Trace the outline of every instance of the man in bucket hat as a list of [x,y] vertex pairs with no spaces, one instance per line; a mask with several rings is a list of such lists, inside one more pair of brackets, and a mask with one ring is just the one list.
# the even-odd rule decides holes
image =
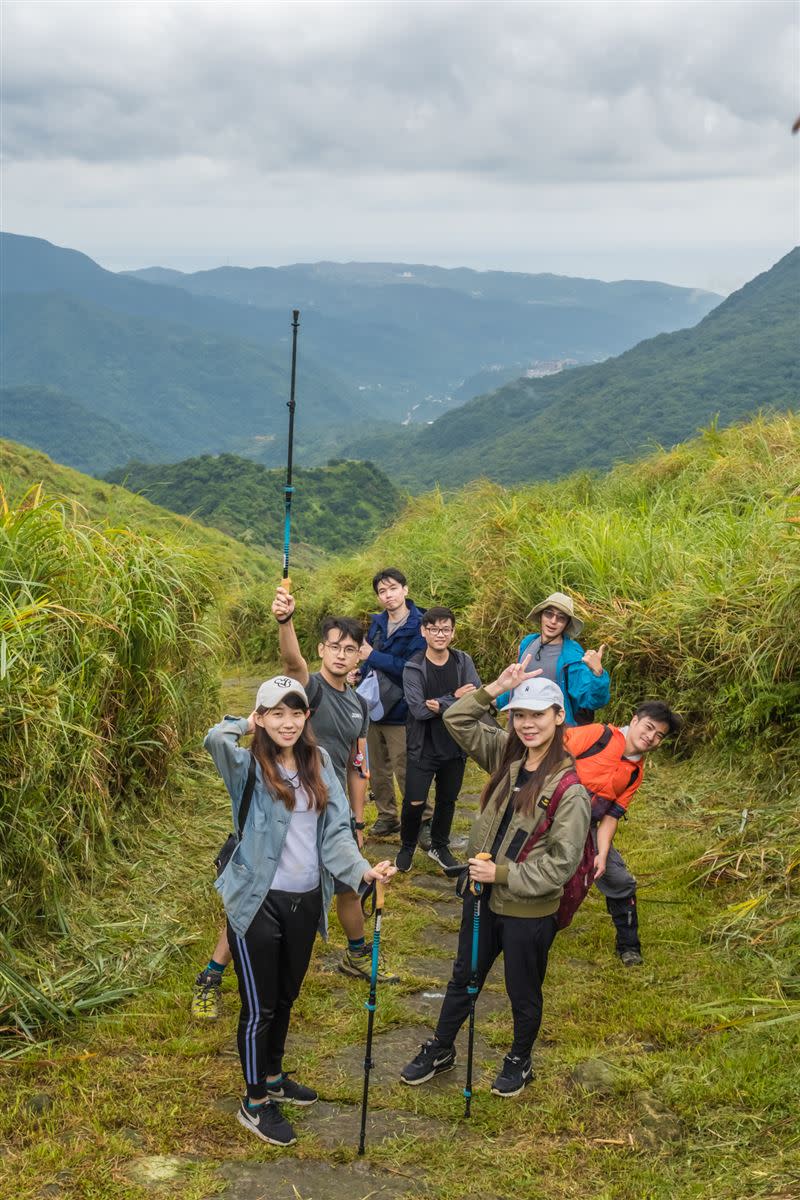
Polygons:
[[[572,597],[560,592],[553,592],[534,607],[528,615],[529,620],[538,618],[539,632],[526,635],[520,643],[518,661],[529,653],[531,670],[541,670],[543,677],[558,685],[564,695],[565,722],[569,727],[594,721],[594,711],[605,706],[610,699],[610,682],[608,672],[603,668],[602,661],[606,647],[585,651],[577,639],[583,628],[583,622],[575,613]],[[508,707],[511,693],[503,693],[496,702],[497,709]]]

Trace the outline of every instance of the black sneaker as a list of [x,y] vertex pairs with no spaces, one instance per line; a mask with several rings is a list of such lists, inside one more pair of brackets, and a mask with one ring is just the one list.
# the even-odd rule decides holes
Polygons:
[[445,870],[459,868],[462,864],[459,863],[451,853],[448,846],[437,846],[431,848],[428,852],[428,857],[434,861]]
[[431,846],[431,831],[432,821],[430,818],[422,821],[418,837],[418,844],[422,850],[426,852],[430,850]]
[[408,872],[411,868],[415,851],[415,847],[412,846],[402,845],[395,859],[395,865],[398,871],[403,873]]
[[643,956],[636,948],[627,948],[617,952],[622,964],[627,967],[642,965],[643,961]]
[[267,1095],[270,1100],[292,1103],[302,1106],[307,1106],[316,1102],[319,1097],[316,1091],[291,1079],[288,1072],[284,1072],[280,1080],[272,1083],[267,1083]]
[[271,1100],[254,1110],[249,1110],[244,1099],[237,1114],[237,1119],[241,1125],[252,1132],[263,1141],[280,1146],[289,1146],[296,1142],[296,1136],[289,1122],[283,1117],[280,1107]]
[[438,1074],[453,1070],[456,1064],[456,1053],[454,1047],[445,1047],[434,1038],[421,1045],[420,1051],[412,1061],[403,1068],[400,1077],[402,1082],[414,1086],[424,1083]]
[[491,1090],[492,1094],[508,1098],[512,1097],[520,1093],[530,1080],[532,1076],[531,1057],[523,1058],[517,1055],[509,1055],[505,1057],[503,1067],[493,1083]]

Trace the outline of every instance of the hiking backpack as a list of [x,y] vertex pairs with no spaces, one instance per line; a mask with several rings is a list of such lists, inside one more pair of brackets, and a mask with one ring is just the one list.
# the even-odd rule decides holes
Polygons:
[[[564,886],[562,897],[556,915],[558,929],[566,928],[571,922],[575,913],[587,895],[593,883],[595,852],[591,831],[589,831],[577,869]],[[562,797],[569,787],[580,782],[574,769],[569,769],[564,774],[555,788],[547,806],[544,817],[532,834],[528,837],[516,859],[517,863],[524,862],[535,845],[549,830],[552,824]]]

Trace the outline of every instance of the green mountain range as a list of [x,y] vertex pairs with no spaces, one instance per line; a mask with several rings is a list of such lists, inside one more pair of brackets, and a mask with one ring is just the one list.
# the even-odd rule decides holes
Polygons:
[[697,323],[721,298],[710,293],[644,281],[605,282],[587,279],[493,271],[482,272],[397,263],[323,263],[271,268],[220,268],[188,274],[156,267],[133,273],[134,277],[183,289],[197,297],[216,297],[268,313],[294,305],[302,309],[312,352],[345,379],[352,379],[370,403],[372,416],[421,423],[477,394],[457,395],[465,380],[490,366],[512,369],[516,377],[535,361],[561,359],[589,363],[623,351],[643,338]]
[[[268,470],[260,464],[227,453],[217,456],[203,456],[171,464],[147,465],[136,462],[107,474],[106,479],[146,496],[152,503],[212,526],[253,546],[281,546],[283,538],[285,470]],[[404,500],[386,477],[370,462],[334,461],[323,467],[293,471],[292,538],[329,552],[349,551],[375,535],[399,515]]]
[[351,452],[374,460],[397,483],[418,491],[437,485],[457,486],[481,475],[505,484],[557,477],[581,468],[604,469],[621,460],[633,460],[652,443],[669,446],[691,435],[717,415],[723,426],[762,409],[783,410],[800,408],[800,361],[798,350],[800,303],[800,248],[795,248],[774,266],[725,300],[694,328],[657,336],[602,364],[575,368],[546,378],[518,380],[446,414],[422,430],[359,438]]
[[[275,467],[284,456],[292,307],[301,308],[298,368],[298,460],[312,464],[349,456],[355,433],[393,431],[403,423],[429,420],[484,388],[482,371],[497,367],[499,380],[522,373],[532,361],[567,358],[583,363],[612,354],[655,332],[694,323],[720,299],[714,295],[648,282],[617,283],[493,272],[453,271],[399,264],[322,264],[250,271],[229,268],[187,276],[155,269],[136,277],[106,271],[84,254],[34,238],[0,234],[2,306],[3,386],[9,390],[0,414],[0,435],[12,436],[98,474],[133,457],[146,462],[223,452],[237,453]],[[40,392],[36,405],[23,403],[22,387]],[[55,425],[63,431],[63,444],[55,443]],[[38,419],[47,410],[54,414],[54,423]]]

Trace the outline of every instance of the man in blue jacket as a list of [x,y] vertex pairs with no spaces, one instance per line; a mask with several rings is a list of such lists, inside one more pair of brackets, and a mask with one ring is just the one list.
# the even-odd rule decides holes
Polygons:
[[379,815],[370,833],[375,836],[390,836],[400,829],[393,781],[396,777],[401,796],[405,789],[406,757],[406,720],[408,709],[403,693],[403,672],[406,662],[415,654],[428,648],[419,628],[423,612],[409,599],[406,577],[398,568],[388,567],[377,572],[372,581],[374,590],[384,610],[373,615],[366,640],[361,646],[362,678],[372,669],[378,677],[385,713],[376,719],[371,715],[367,741],[372,791]]
[[[559,686],[565,697],[565,722],[568,727],[594,722],[594,711],[608,704],[610,697],[610,678],[602,663],[605,645],[596,650],[585,651],[577,639],[583,628],[583,621],[575,615],[572,598],[562,592],[554,592],[534,607],[528,615],[528,619],[538,618],[539,632],[526,635],[520,643],[519,662],[526,654],[531,656],[529,670],[541,670],[543,676]],[[505,693],[496,700],[496,708],[501,709],[508,705],[511,693]]]

